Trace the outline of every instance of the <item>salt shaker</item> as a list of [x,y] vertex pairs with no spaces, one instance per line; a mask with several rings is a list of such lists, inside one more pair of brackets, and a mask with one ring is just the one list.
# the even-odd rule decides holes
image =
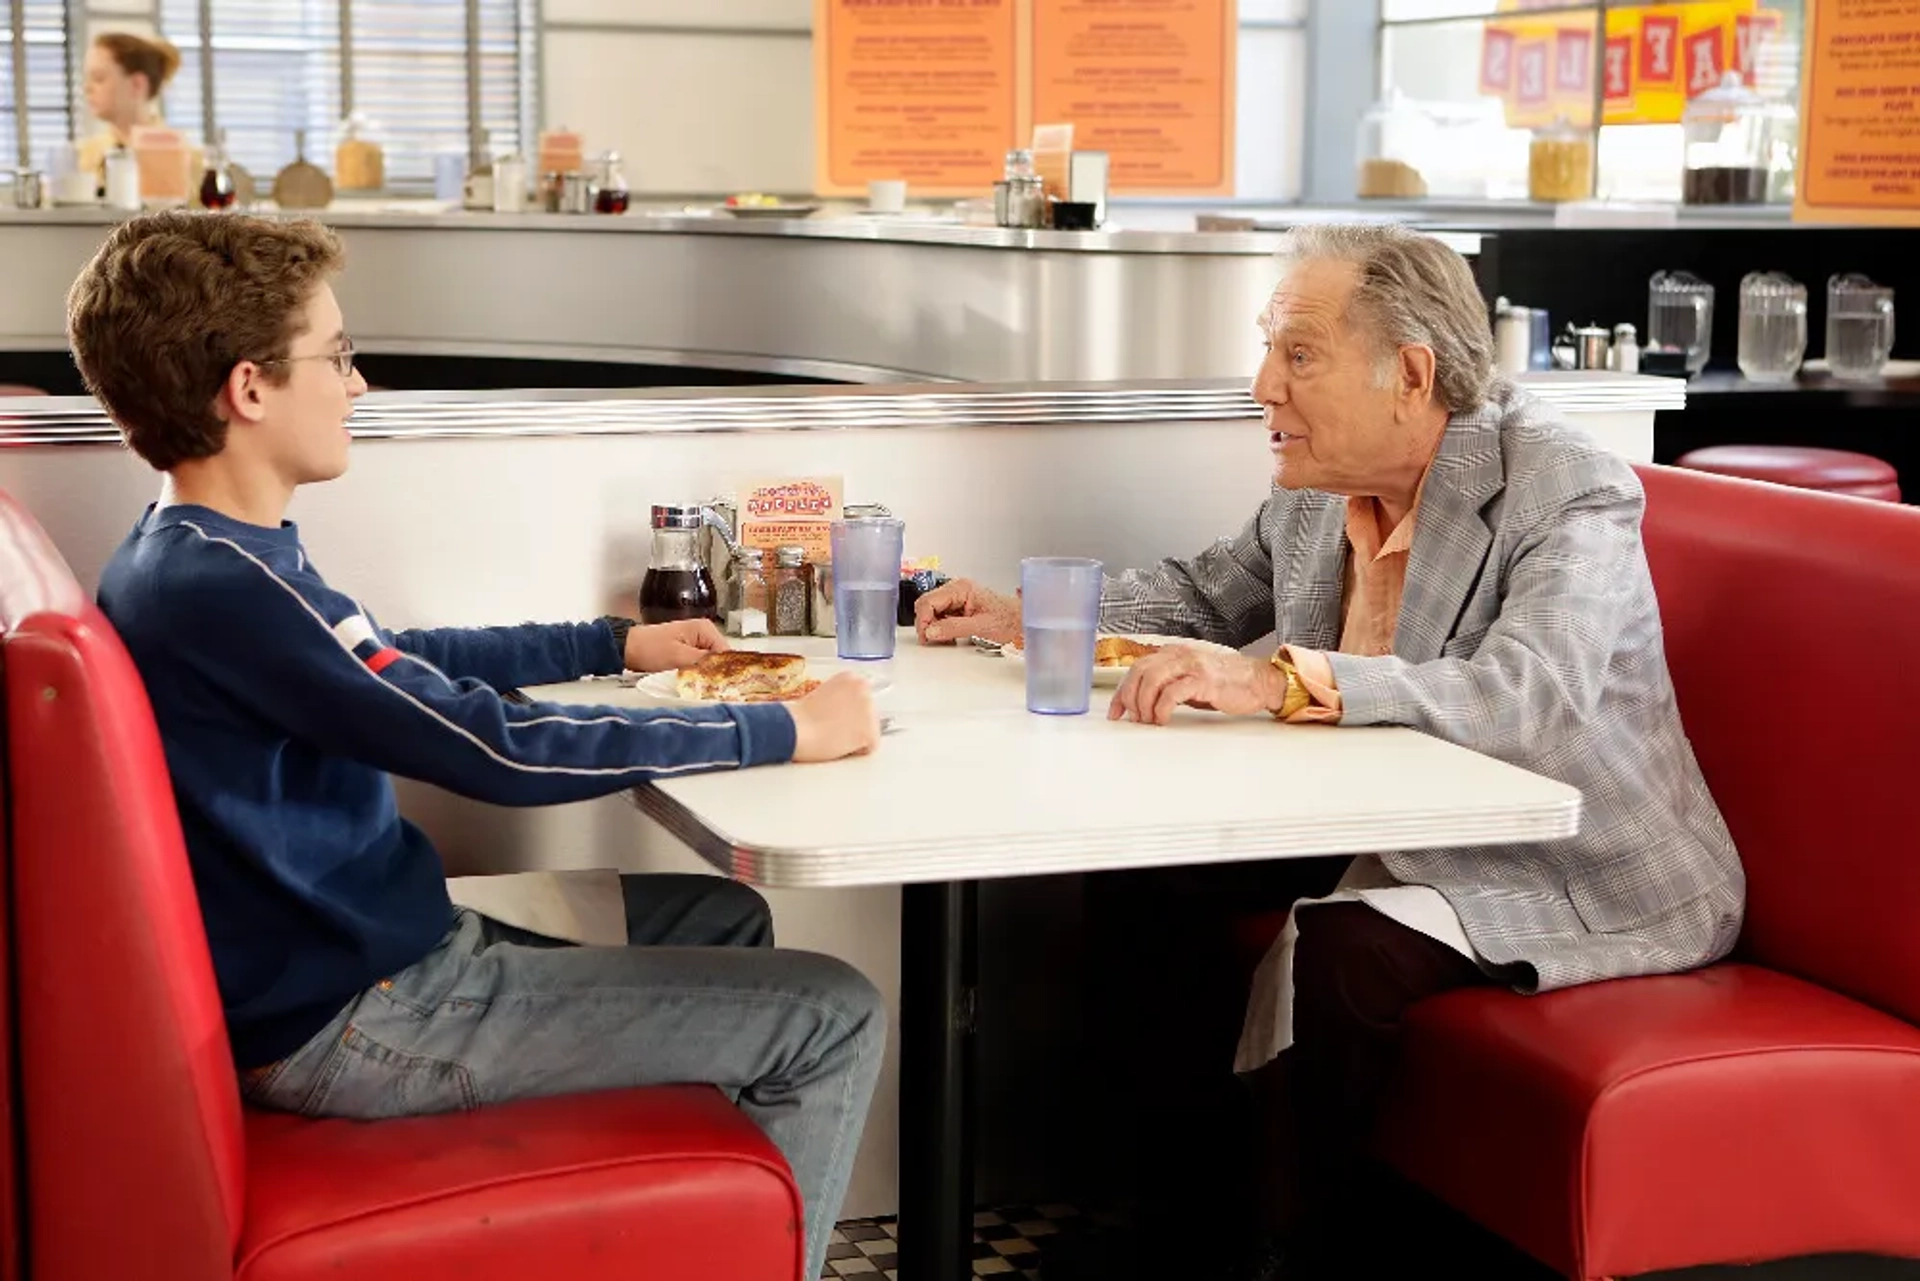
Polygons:
[[1494,321],[1498,372],[1511,376],[1527,372],[1531,364],[1532,312],[1529,308],[1508,305],[1498,310]]
[[1610,368],[1620,373],[1637,373],[1639,369],[1639,351],[1635,326],[1629,323],[1616,324],[1610,356]]
[[770,619],[773,611],[771,589],[764,567],[764,552],[761,548],[743,547],[733,553],[732,560],[733,571],[729,588],[729,606],[726,612],[726,633],[740,638],[768,635]]

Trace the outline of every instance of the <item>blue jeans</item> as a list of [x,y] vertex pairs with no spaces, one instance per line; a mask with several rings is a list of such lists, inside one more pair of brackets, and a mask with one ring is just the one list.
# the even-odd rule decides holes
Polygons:
[[244,1094],[255,1105],[311,1115],[374,1119],[473,1108],[528,1097],[665,1083],[709,1083],[724,1089],[784,1153],[804,1199],[807,1278],[817,1277],[848,1180],[884,1050],[886,1016],[877,991],[860,973],[838,960],[809,953],[773,950],[770,913],[758,893],[712,876],[622,876],[630,947],[586,947],[545,938],[460,909],[440,945],[421,961],[362,993],[302,1048],[280,1062],[245,1075]]

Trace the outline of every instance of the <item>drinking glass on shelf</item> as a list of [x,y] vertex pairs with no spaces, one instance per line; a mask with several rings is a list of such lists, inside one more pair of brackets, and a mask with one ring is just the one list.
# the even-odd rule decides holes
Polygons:
[[1807,341],[1807,300],[1805,286],[1778,272],[1754,272],[1742,279],[1737,359],[1741,371],[1750,381],[1767,383],[1792,382],[1802,365]]
[[1047,715],[1079,715],[1089,710],[1102,581],[1102,563],[1096,560],[1069,558],[1027,558],[1021,563],[1022,606],[1028,710]]
[[1894,290],[1879,286],[1863,275],[1849,273],[1831,277],[1828,284],[1828,306],[1826,328],[1826,359],[1833,378],[1847,380],[1871,380],[1880,376],[1891,354],[1895,333]]
[[1650,349],[1680,350],[1686,353],[1686,368],[1689,375],[1696,374],[1707,365],[1710,354],[1715,292],[1711,284],[1687,272],[1659,272],[1649,282],[1648,345]]

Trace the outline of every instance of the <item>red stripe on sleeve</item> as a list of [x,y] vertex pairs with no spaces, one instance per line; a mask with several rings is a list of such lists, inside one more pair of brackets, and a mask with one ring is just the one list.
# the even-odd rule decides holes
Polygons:
[[377,651],[366,660],[367,665],[370,671],[377,674],[402,657],[402,652],[390,646]]

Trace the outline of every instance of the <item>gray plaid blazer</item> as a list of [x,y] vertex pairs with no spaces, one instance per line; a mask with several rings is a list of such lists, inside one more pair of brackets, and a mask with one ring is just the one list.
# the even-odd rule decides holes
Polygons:
[[1276,490],[1240,534],[1196,556],[1109,579],[1103,601],[1103,628],[1190,636],[1242,647],[1273,630],[1282,641],[1327,651],[1342,694],[1344,724],[1409,726],[1575,786],[1583,796],[1582,831],[1572,838],[1537,844],[1380,852],[1386,868],[1402,882],[1432,886],[1449,900],[1481,962],[1522,991],[1545,990],[1612,977],[1678,971],[1710,962],[1730,952],[1740,929],[1746,885],[1738,856],[1683,731],[1664,657],[1660,619],[1640,536],[1644,494],[1629,464],[1563,423],[1541,402],[1503,380],[1482,408],[1450,422],[1422,495],[1391,656],[1338,655],[1347,544],[1344,499],[1324,492]]

